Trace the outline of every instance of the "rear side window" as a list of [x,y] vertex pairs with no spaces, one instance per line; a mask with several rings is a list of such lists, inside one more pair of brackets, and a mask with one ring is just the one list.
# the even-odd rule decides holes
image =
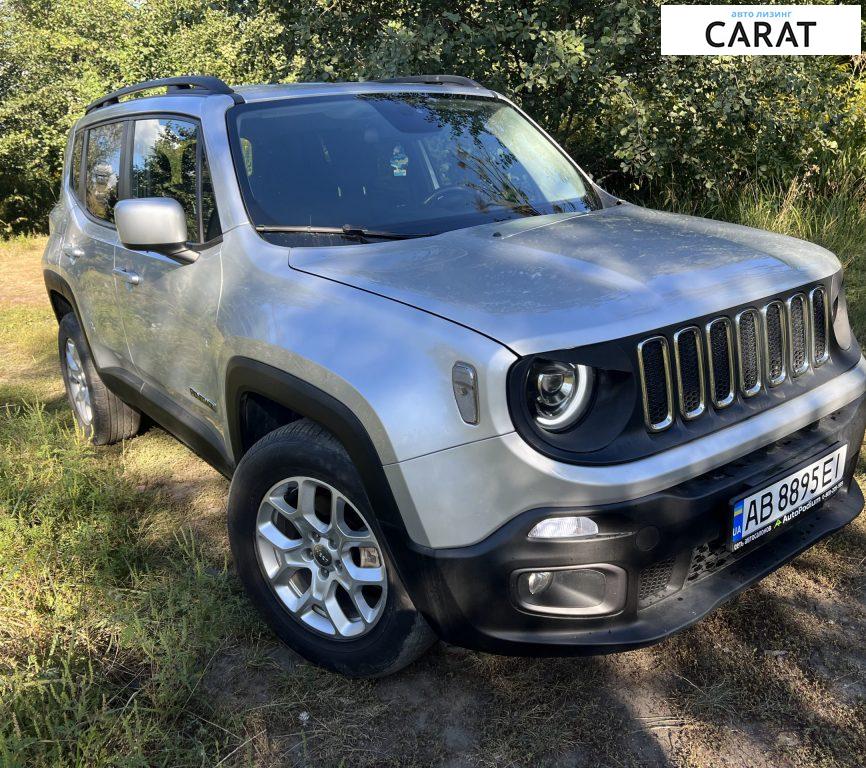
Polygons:
[[188,236],[191,242],[205,242],[221,234],[213,191],[197,123],[174,118],[150,118],[136,120],[134,125],[130,193],[130,198],[169,197],[178,201],[186,213]]
[[92,127],[88,132],[86,159],[85,194],[85,203],[88,211],[95,217],[104,221],[113,222],[115,205],[118,197],[121,151],[124,126],[121,122]]
[[82,131],[75,135],[70,166],[69,184],[76,197],[80,197],[81,166],[84,140],[84,132]]

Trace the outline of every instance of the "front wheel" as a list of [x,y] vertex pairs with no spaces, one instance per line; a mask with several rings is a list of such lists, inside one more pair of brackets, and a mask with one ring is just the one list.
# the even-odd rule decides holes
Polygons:
[[251,598],[280,639],[303,656],[321,666],[352,676],[381,676],[401,669],[426,651],[436,639],[423,617],[416,611],[383,545],[383,538],[352,462],[337,439],[317,424],[303,420],[277,430],[259,441],[242,459],[232,481],[229,504],[229,534],[238,572]]

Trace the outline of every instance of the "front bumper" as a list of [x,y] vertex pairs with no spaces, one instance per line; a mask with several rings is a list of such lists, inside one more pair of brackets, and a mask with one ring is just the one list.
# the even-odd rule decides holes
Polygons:
[[[482,541],[467,547],[431,549],[406,540],[400,561],[414,601],[445,641],[476,649],[510,654],[573,655],[613,652],[652,644],[694,623],[712,609],[857,517],[865,499],[853,477],[866,424],[866,394],[855,401],[771,444],[688,481],[632,501],[589,507],[535,509],[517,516]],[[723,547],[729,531],[731,500],[842,440],[849,445],[843,488],[822,506],[803,514],[800,519],[733,555]],[[539,570],[600,563],[615,565],[626,573],[624,605],[614,614],[597,619],[534,614],[518,604],[514,591],[515,572],[524,569]],[[553,514],[588,515],[598,522],[602,535],[576,542],[532,541],[526,535],[538,521]]]

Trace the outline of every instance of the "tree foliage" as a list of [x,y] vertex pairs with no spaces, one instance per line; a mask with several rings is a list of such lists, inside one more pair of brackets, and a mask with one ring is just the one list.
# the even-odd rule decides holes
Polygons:
[[414,73],[447,72],[467,75],[511,96],[560,141],[598,179],[616,191],[639,195],[721,195],[755,176],[786,183],[840,151],[840,141],[863,141],[863,114],[852,108],[863,88],[862,72],[850,62],[829,57],[684,58],[659,56],[659,5],[643,0],[615,0],[603,3],[573,0],[474,0],[462,7],[439,0],[302,0],[290,4],[271,0],[217,0],[206,5],[189,0],[0,0],[0,231],[39,228],[53,200],[66,134],[87,101],[114,87],[143,79],[193,72],[215,74],[232,82],[361,79]]
[[136,81],[191,72],[210,73],[235,81],[267,81],[276,72],[285,75],[283,31],[276,17],[268,13],[240,14],[219,3],[204,4],[191,0],[149,0],[133,4],[124,0],[0,0],[0,234],[45,228],[47,213],[56,200],[59,175],[69,130],[89,102],[111,90]]

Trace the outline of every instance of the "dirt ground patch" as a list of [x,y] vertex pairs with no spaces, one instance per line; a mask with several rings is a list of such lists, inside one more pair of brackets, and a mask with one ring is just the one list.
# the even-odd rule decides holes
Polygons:
[[0,240],[0,290],[0,305],[7,307],[26,305],[30,306],[44,304],[46,297],[46,292],[42,277],[40,260],[48,238],[18,238],[7,241]]
[[56,765],[81,764],[272,766],[610,766],[862,766],[866,747],[866,516],[803,555],[690,629],[649,649],[606,657],[565,659],[507,659],[438,644],[428,656],[398,675],[375,681],[351,681],[314,668],[278,643],[249,607],[234,576],[224,525],[228,482],[155,426],[120,446],[94,450],[76,443],[57,372],[53,317],[44,294],[39,261],[44,240],[0,243],[0,391],[4,405],[0,511],[0,709],[15,726],[0,726],[0,764]]

